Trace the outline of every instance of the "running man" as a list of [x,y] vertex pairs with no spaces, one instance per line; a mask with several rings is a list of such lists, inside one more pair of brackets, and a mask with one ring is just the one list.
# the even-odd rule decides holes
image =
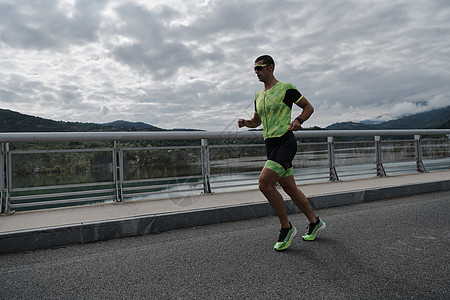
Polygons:
[[[275,63],[271,56],[266,55],[258,57],[255,61],[254,70],[259,80],[264,83],[264,89],[255,94],[255,108],[254,116],[250,120],[238,119],[238,127],[244,127],[255,128],[263,124],[263,133],[267,154],[267,160],[259,178],[259,189],[265,196],[278,217],[281,225],[278,242],[274,246],[275,250],[280,251],[288,248],[297,232],[296,228],[289,221],[283,197],[276,188],[277,181],[308,219],[310,223],[305,234],[302,238],[308,241],[314,240],[318,232],[326,227],[325,223],[316,216],[303,192],[298,188],[294,180],[292,162],[297,150],[297,144],[293,131],[299,130],[304,122],[310,117],[314,110],[313,106],[309,102],[292,84],[278,81],[274,76]],[[302,113],[291,123],[291,114],[293,103],[302,108]]]

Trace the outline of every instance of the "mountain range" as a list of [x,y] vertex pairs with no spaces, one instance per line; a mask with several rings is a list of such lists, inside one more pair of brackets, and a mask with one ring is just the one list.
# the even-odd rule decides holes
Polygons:
[[402,117],[397,119],[376,124],[372,122],[346,122],[336,123],[326,127],[327,130],[371,130],[394,129],[450,129],[450,106],[447,107],[430,111]]
[[131,122],[120,120],[104,124],[92,123],[56,121],[23,114],[13,111],[4,109],[0,109],[0,132],[67,132],[71,131],[76,132],[99,131],[162,131],[164,129],[141,122]]
[[[91,123],[56,121],[28,115],[5,109],[0,109],[0,132],[66,132],[73,131],[77,132],[98,131],[161,131],[168,130],[185,131],[198,130],[196,129],[164,129],[142,122],[132,122],[121,120],[103,124]],[[325,130],[366,130],[389,129],[450,129],[450,106],[430,111],[402,117],[397,119],[377,124],[370,122],[346,122],[336,123],[326,127]],[[324,129],[317,127],[313,129]]]

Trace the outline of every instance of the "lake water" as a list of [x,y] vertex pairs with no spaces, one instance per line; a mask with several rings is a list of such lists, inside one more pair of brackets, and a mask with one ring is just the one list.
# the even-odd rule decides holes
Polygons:
[[[110,153],[106,152],[102,154],[82,153],[71,154],[61,153],[54,154],[42,153],[36,154],[34,158],[27,156],[25,161],[22,155],[17,155],[13,161],[13,197],[31,194],[38,195],[27,202],[53,200],[64,200],[71,197],[64,196],[47,198],[38,194],[65,193],[76,192],[85,197],[97,188],[90,186],[94,183],[103,183],[101,189],[110,190],[115,188]],[[129,151],[125,156],[124,179],[124,197],[126,201],[157,198],[184,199],[188,203],[203,192],[199,149],[178,149],[174,151],[166,149],[153,149],[142,151]],[[245,148],[229,148],[211,149],[210,156],[211,175],[210,179],[212,192],[238,191],[257,188],[259,173],[266,159],[264,147],[252,147]],[[336,169],[340,180],[347,180],[376,177],[376,170],[373,147],[350,147],[343,145],[335,150]],[[311,150],[311,145],[299,150],[294,160],[294,175],[298,185],[329,181],[328,157],[326,145],[322,143]],[[393,144],[384,147],[383,154],[384,165],[387,175],[417,173],[413,145],[401,146]],[[424,163],[427,170],[450,169],[448,142],[443,147],[439,146],[437,151],[424,147]],[[87,203],[109,202],[114,201],[115,192],[106,192],[98,195],[111,195],[108,200],[90,201]],[[34,161],[32,172],[26,172],[30,167],[30,160]],[[26,202],[27,200],[11,201],[12,205]],[[61,186],[48,191],[49,186]],[[66,184],[75,185],[74,187],[64,188]],[[62,205],[74,205],[71,203]],[[92,162],[87,164],[88,159]]]

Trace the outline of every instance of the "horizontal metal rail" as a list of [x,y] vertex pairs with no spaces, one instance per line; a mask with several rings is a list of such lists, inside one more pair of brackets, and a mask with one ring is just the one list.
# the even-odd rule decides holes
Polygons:
[[[198,192],[211,193],[217,190],[256,186],[258,176],[265,159],[265,144],[246,143],[245,139],[262,139],[262,130],[233,132],[179,131],[139,132],[34,132],[0,133],[0,214],[10,214],[14,208],[32,208],[51,205],[66,205],[104,201],[114,201],[119,202],[130,199],[160,195]],[[449,147],[450,129],[414,129],[412,130],[302,130],[294,133],[297,138],[325,138],[324,142],[300,143],[298,148],[305,149],[298,152],[294,162],[296,180],[309,181],[326,180],[338,181],[348,177],[377,175],[378,176],[408,172],[425,172],[431,170],[450,168]],[[50,161],[50,156],[74,153],[86,153],[89,158],[100,152],[109,152],[109,170],[111,178],[97,182],[73,183],[69,182],[51,185],[14,187],[13,175],[16,170],[11,157],[16,156],[41,155]],[[130,177],[125,171],[133,170],[134,161],[129,159],[141,151],[160,151],[165,158],[177,153],[173,163],[194,156],[193,160],[184,162],[184,166],[199,167],[201,174],[152,178]],[[9,143],[33,143],[86,142],[90,141],[111,142],[111,147],[72,149],[30,150],[10,149]],[[123,147],[120,142],[141,140],[152,141],[160,140],[171,141],[201,140],[199,146],[183,145],[148,147]],[[336,141],[340,137],[373,137],[373,141]],[[412,138],[407,140],[382,140],[386,136],[404,136]],[[162,156],[155,152],[146,153],[152,162]],[[208,140],[221,141],[229,141],[224,145],[210,145]],[[104,158],[98,165],[90,164],[95,168],[105,168]],[[198,150],[183,155],[179,154],[189,150]],[[407,161],[400,161],[397,152]],[[36,174],[46,174],[37,168]],[[383,156],[389,152],[388,158]]]
[[58,185],[44,186],[31,187],[21,188],[14,188],[10,191],[17,192],[32,191],[47,190],[64,189],[71,188],[71,189],[75,188],[96,187],[100,186],[111,185],[115,183],[111,181],[112,182],[97,182],[93,183],[73,184]]
[[[11,196],[10,199],[19,201],[22,200],[29,200],[47,198],[54,198],[72,196],[76,196],[98,194],[110,193],[115,191],[115,189],[111,188],[110,189],[92,190],[79,191],[55,194],[38,194],[23,196]],[[74,198],[75,201],[78,198]]]
[[[193,179],[200,179],[203,177],[200,175],[196,176],[192,175],[193,176],[168,177],[160,178],[145,179],[133,180],[126,180],[122,183],[128,184],[143,183],[147,183],[165,181],[175,181],[179,182],[184,180]],[[152,186],[150,187],[156,187],[157,185]]]
[[77,152],[75,153],[92,152],[108,152],[112,150],[113,149],[107,148],[98,148],[94,149],[69,149],[49,150],[11,150],[10,153],[13,154],[41,154],[60,153],[72,153]]
[[75,199],[59,200],[49,200],[37,202],[18,203],[14,205],[14,208],[23,208],[44,206],[55,205],[68,204],[85,203],[89,203],[101,201],[106,201],[110,200],[114,197],[110,195],[111,196],[99,196],[80,198]]
[[[189,140],[212,139],[228,140],[232,139],[262,137],[262,131],[219,132],[197,131],[158,131],[156,132],[36,132],[0,133],[0,143],[25,142],[31,142],[35,143],[46,142],[85,141],[120,141],[143,140]],[[450,129],[412,129],[408,130],[303,130],[295,132],[295,136],[299,138],[318,137],[339,137],[362,136],[400,136],[423,135],[450,135]]]

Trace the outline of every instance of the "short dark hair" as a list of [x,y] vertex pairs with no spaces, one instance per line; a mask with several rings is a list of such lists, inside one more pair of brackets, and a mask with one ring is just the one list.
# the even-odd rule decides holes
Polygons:
[[268,55],[261,55],[263,56],[259,56],[255,61],[255,63],[262,60],[264,64],[269,64],[267,65],[273,64],[273,69],[275,69],[275,63],[272,57]]

